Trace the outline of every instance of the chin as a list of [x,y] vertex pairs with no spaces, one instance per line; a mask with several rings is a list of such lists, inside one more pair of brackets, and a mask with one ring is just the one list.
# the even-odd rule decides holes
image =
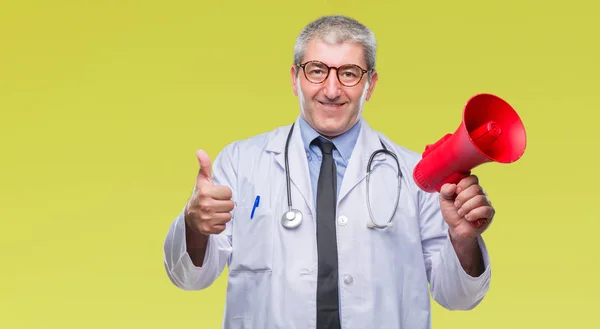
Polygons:
[[338,120],[332,121],[328,120],[325,122],[320,122],[317,127],[319,132],[320,133],[325,136],[332,137],[338,136],[338,135],[342,134],[345,130],[345,122],[341,122]]
[[[346,130],[350,128],[355,120],[353,115],[351,119],[346,111],[339,111],[331,112],[318,110],[320,111],[312,111],[312,115],[309,116],[316,131],[325,136],[334,137],[343,134]],[[309,114],[309,112],[305,114]]]

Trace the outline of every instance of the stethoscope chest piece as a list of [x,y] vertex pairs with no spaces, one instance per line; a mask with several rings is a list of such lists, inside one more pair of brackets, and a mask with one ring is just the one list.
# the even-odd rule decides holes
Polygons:
[[281,220],[282,225],[287,228],[296,228],[301,223],[302,219],[302,214],[299,210],[293,209],[292,209],[285,212],[282,217]]

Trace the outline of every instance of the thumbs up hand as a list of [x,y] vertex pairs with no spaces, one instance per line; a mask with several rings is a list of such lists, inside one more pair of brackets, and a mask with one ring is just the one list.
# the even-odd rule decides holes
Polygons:
[[224,231],[227,223],[231,220],[231,212],[234,208],[234,203],[232,200],[232,191],[229,187],[225,186],[214,185],[212,178],[211,165],[211,159],[203,149],[196,152],[200,167],[192,197],[188,202],[185,209],[185,219],[187,226],[205,235],[218,234]]

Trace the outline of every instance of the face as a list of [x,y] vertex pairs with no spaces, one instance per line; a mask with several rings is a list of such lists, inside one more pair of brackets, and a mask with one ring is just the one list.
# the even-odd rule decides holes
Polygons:
[[[378,78],[377,73],[373,71],[373,75],[370,85],[367,81],[369,77],[365,73],[361,80],[356,86],[346,87],[339,82],[336,69],[332,69],[325,81],[319,84],[315,84],[307,80],[301,67],[292,66],[291,73],[292,85],[294,94],[299,97],[301,115],[315,130],[324,136],[331,138],[342,134],[350,129],[356,123],[362,112],[364,102],[370,99]],[[357,64],[365,70],[367,66],[361,44],[351,44],[347,43],[334,45],[318,40],[311,40],[307,45],[305,56],[301,63],[313,60],[318,60],[331,67],[338,67],[345,64]],[[299,74],[296,78],[297,70]]]

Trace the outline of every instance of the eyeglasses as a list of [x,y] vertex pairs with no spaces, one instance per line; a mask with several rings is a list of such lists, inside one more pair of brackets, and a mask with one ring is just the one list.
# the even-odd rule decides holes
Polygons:
[[338,79],[341,84],[347,87],[351,87],[357,85],[361,80],[364,74],[369,71],[363,69],[359,66],[354,64],[346,64],[339,67],[330,67],[319,61],[310,61],[303,64],[296,64],[297,66],[303,68],[305,77],[308,81],[315,84],[319,84],[325,81],[328,77],[331,69],[335,69],[337,74],[336,73]]

